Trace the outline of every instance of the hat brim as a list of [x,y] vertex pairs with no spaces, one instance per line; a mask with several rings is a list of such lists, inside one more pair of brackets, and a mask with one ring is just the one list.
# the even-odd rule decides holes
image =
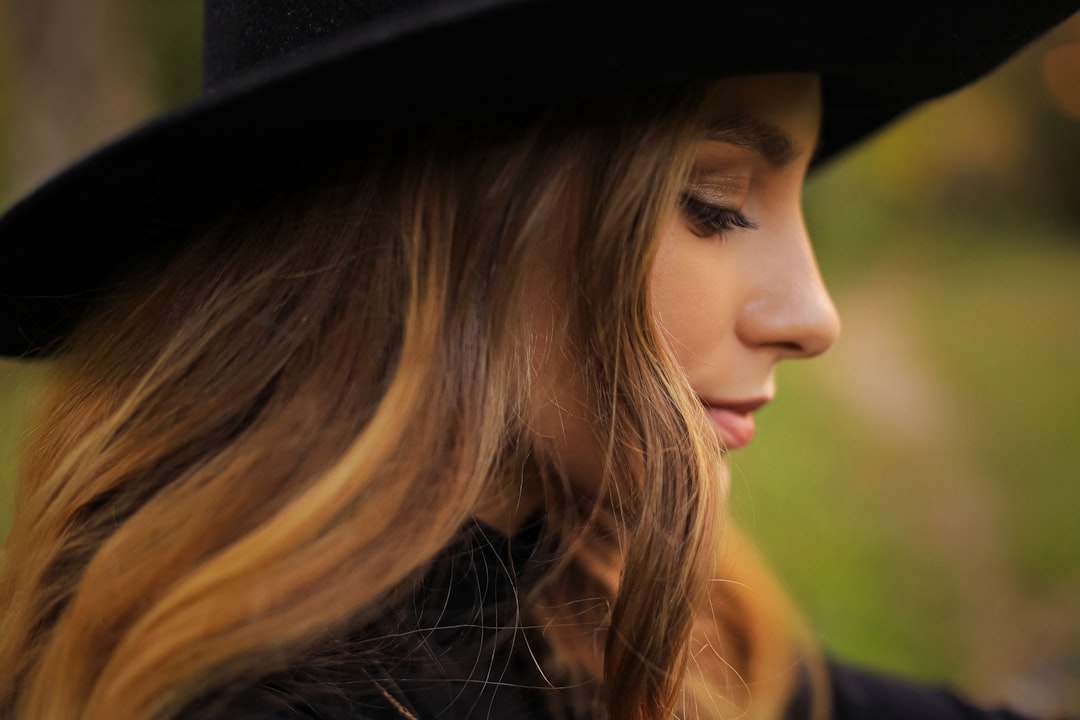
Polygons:
[[1077,9],[1077,1],[999,2],[976,11],[939,2],[877,3],[855,11],[823,10],[805,2],[782,8],[762,2],[733,4],[680,0],[662,5],[493,0],[488,2],[444,3],[391,16],[334,39],[318,50],[253,72],[189,106],[160,117],[66,169],[0,216],[0,355],[31,356],[49,353],[71,328],[111,276],[132,259],[183,237],[184,224],[223,201],[240,181],[273,172],[277,148],[307,138],[363,131],[405,116],[437,118],[506,112],[520,113],[595,92],[670,86],[725,76],[772,72],[810,71],[822,74],[825,115],[818,162],[833,157],[913,106],[970,82]]

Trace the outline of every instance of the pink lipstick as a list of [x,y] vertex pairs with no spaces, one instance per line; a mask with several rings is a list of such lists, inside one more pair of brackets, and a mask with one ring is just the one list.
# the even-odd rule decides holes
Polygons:
[[768,402],[768,398],[742,401],[717,400],[705,398],[700,398],[711,422],[718,435],[725,450],[735,450],[746,446],[752,440],[755,430],[755,423],[752,414]]

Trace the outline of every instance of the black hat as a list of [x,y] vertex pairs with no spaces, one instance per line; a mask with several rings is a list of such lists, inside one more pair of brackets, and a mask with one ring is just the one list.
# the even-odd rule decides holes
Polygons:
[[440,118],[475,113],[522,112],[600,91],[670,86],[722,76],[763,72],[810,71],[821,73],[825,111],[820,158],[832,156],[915,105],[973,81],[1041,33],[1080,8],[1080,0],[998,0],[983,4],[948,0],[886,0],[846,5],[798,0],[663,0],[206,0],[203,98],[149,123],[60,173],[0,216],[0,355],[47,354],[69,330],[90,300],[119,268],[154,244],[179,235],[164,231],[218,202],[232,188],[272,166],[276,148],[340,131],[358,132],[408,117]]

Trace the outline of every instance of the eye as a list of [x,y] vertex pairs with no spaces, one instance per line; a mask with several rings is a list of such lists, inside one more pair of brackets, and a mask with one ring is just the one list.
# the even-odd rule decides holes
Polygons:
[[699,237],[705,238],[722,235],[734,229],[754,229],[758,226],[748,218],[741,211],[709,204],[688,193],[682,193],[679,202],[680,208],[687,220],[689,229]]

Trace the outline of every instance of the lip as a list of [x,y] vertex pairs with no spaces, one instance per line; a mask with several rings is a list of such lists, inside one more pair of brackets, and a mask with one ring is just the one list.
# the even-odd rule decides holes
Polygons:
[[723,448],[730,451],[744,447],[752,440],[755,430],[753,413],[769,402],[770,398],[758,398],[743,400],[716,399],[701,397],[701,401],[710,420],[721,440]]

